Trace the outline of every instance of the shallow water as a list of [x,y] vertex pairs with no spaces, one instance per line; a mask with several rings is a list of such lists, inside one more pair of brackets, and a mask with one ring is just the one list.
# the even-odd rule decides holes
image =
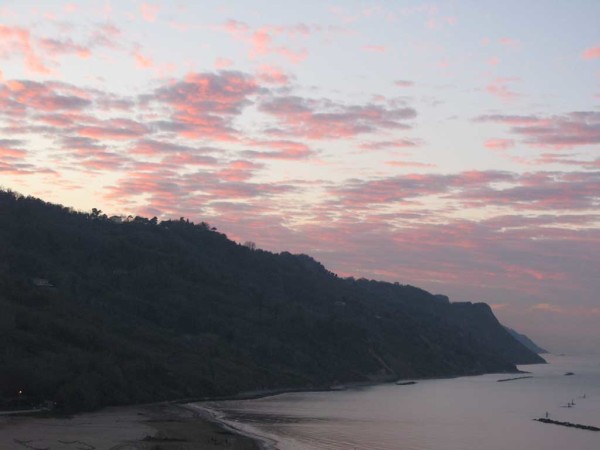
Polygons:
[[[496,380],[520,375],[497,374],[436,380],[423,380],[414,385],[401,386],[392,384],[330,392],[289,393],[253,400],[214,402],[206,405],[234,427],[268,438],[281,450],[346,449],[367,450],[460,450],[553,449],[600,450],[600,433],[541,423],[531,420],[544,416],[547,411],[551,419],[600,427],[600,358],[590,359],[548,356],[550,364],[521,366],[521,370],[530,371],[533,378],[502,382]],[[576,404],[570,408],[565,407],[572,399]],[[567,371],[574,372],[574,376],[564,376]]]

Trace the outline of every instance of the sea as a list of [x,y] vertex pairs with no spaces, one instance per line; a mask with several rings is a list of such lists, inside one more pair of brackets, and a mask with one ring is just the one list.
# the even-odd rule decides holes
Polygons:
[[[554,420],[600,427],[600,356],[586,357],[544,355],[549,364],[519,366],[520,370],[530,372],[526,374],[491,374],[445,379],[415,380],[417,384],[401,385],[393,383],[328,392],[295,392],[248,400],[237,400],[201,403],[196,406],[206,409],[231,428],[261,439],[266,448],[282,450],[489,450],[600,450],[600,433],[539,422],[533,419],[548,417]],[[501,382],[497,380],[525,376],[530,377]]]

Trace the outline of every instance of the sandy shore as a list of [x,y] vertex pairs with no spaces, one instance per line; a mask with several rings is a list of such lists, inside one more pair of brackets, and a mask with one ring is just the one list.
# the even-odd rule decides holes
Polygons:
[[250,438],[227,430],[205,417],[200,412],[175,404],[161,404],[135,407],[109,408],[97,412],[81,414],[68,418],[51,418],[12,416],[0,417],[0,448],[4,450],[138,450],[223,450],[256,450],[260,448],[257,442]]

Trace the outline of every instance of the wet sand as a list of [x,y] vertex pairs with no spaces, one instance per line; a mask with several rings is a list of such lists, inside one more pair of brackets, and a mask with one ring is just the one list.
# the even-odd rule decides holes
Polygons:
[[51,417],[47,418],[37,417],[11,416],[0,417],[0,449],[5,450],[175,450],[260,450],[257,441],[225,429],[198,411],[177,404],[159,404],[135,407],[109,408],[97,412],[81,414],[69,418]]

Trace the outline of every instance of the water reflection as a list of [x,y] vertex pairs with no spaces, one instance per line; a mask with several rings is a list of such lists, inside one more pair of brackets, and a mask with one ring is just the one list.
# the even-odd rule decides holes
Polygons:
[[[569,358],[550,358],[552,364],[526,367],[531,377],[498,383],[499,375],[490,375],[441,380],[423,380],[412,386],[382,385],[345,391],[293,393],[253,400],[219,402],[210,404],[228,421],[236,426],[273,439],[281,450],[351,449],[362,450],[423,450],[427,449],[466,450],[472,449],[501,450],[508,448],[534,450],[571,448],[579,450],[596,450],[600,448],[600,433],[568,428],[532,421],[547,414],[553,419],[596,426],[600,426],[600,369],[598,361]],[[569,408],[561,407],[574,399],[576,403]],[[564,376],[568,372],[573,372],[573,376]]]

